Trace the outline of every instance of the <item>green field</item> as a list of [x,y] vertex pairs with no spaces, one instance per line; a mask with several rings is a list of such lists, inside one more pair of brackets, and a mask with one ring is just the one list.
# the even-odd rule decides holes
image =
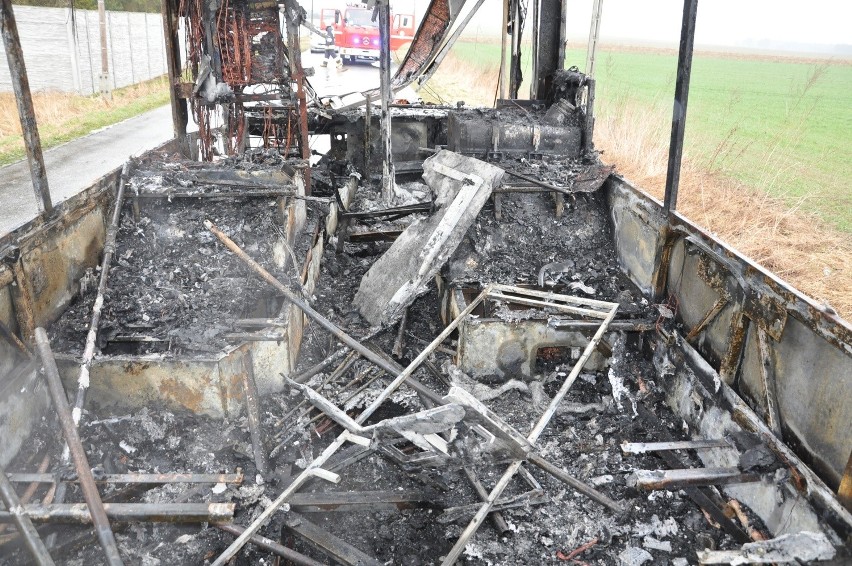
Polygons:
[[[852,84],[852,62],[825,62],[724,54],[720,55],[696,53],[693,64],[685,143],[687,156],[713,172],[733,177],[749,185],[789,199],[791,204],[816,213],[829,223],[846,232],[852,232]],[[597,114],[602,115],[624,101],[645,105],[650,109],[664,109],[670,121],[676,71],[676,54],[672,52],[605,48],[599,51],[597,61]],[[499,44],[461,42],[453,47],[456,58],[484,67],[493,66],[499,58]],[[571,50],[565,64],[585,66],[585,51]]]

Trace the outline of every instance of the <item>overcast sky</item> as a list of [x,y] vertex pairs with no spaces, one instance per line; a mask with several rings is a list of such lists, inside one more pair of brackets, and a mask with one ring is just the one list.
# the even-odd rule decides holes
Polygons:
[[[852,44],[852,0],[699,0],[696,41],[700,45],[738,46],[763,40],[804,44]],[[627,40],[676,44],[679,38],[683,4],[683,0],[603,0],[603,13],[601,29],[602,41]],[[499,33],[502,10],[502,0],[486,0],[468,28],[468,35],[495,35]],[[568,0],[568,33],[570,40],[587,39],[593,0]],[[416,13],[419,21],[430,0],[390,0],[394,13]],[[322,7],[344,7],[346,0],[299,0],[309,13],[312,5],[318,19]],[[467,0],[467,5],[472,6],[476,0]]]
[[[804,1],[782,0],[699,0],[696,36],[696,43],[716,45],[737,45],[745,41],[765,39],[801,43],[836,44],[852,43],[852,3],[848,0],[814,0]],[[617,38],[633,38],[642,40],[678,42],[683,6],[683,0],[604,0],[601,32],[604,37]],[[576,21],[569,26],[571,34],[587,35],[592,0],[569,0],[569,14],[576,14]]]

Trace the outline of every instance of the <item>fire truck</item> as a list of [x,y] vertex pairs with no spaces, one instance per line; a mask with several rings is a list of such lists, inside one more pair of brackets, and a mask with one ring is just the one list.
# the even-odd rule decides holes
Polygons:
[[[378,21],[372,21],[373,11],[364,4],[356,3],[347,5],[344,10],[326,8],[321,10],[320,29],[325,30],[330,25],[334,30],[336,46],[344,63],[352,62],[358,60],[375,61],[379,59],[379,49],[380,43],[379,36]],[[393,51],[411,40],[416,30],[413,14],[395,14],[391,13],[391,31],[390,46]]]

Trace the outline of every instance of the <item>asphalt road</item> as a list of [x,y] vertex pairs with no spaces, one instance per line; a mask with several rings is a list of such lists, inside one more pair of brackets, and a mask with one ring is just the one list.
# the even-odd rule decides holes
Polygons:
[[[173,135],[170,106],[164,106],[105,128],[44,152],[45,167],[47,171],[49,190],[54,204],[67,199],[91,185],[97,179],[122,165],[129,157],[143,152],[171,139]],[[0,168],[0,236],[36,218],[38,212],[27,160],[22,161]]]
[[[377,63],[359,62],[347,64],[340,71],[333,66],[321,67],[324,55],[320,53],[315,54],[307,51],[302,53],[304,67],[314,67],[315,75],[309,79],[320,96],[342,95],[379,88],[379,71]],[[416,93],[409,87],[397,93],[396,98],[405,98],[409,100],[417,99]],[[392,72],[396,71],[396,64],[392,64]]]
[[[164,106],[90,134],[44,152],[45,164],[52,201],[58,203],[76,194],[110,171],[121,166],[129,157],[143,152],[173,138],[170,107]],[[37,217],[37,207],[27,162],[23,160],[0,169],[0,237]],[[324,55],[307,52],[303,52],[303,66],[315,66],[315,75],[309,79],[320,96],[342,95],[376,88],[379,83],[379,69],[369,63],[358,63],[345,66],[340,70],[333,67],[320,67]],[[321,151],[325,140],[312,140],[312,148]],[[411,99],[417,95],[407,89],[397,96]]]

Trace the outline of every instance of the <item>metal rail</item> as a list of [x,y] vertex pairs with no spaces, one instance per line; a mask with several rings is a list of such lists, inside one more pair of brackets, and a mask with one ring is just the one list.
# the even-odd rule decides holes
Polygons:
[[26,511],[21,504],[12,484],[7,478],[5,471],[0,465],[0,498],[9,511],[10,520],[14,522],[35,562],[41,566],[54,565],[53,561]]
[[42,361],[49,391],[61,425],[70,454],[74,462],[80,481],[80,487],[89,510],[97,536],[104,550],[108,564],[115,566],[123,565],[112,530],[94,480],[90,466],[71,411],[68,405],[58,369],[50,345],[46,331],[40,327],[35,329],[35,335],[38,351]]

